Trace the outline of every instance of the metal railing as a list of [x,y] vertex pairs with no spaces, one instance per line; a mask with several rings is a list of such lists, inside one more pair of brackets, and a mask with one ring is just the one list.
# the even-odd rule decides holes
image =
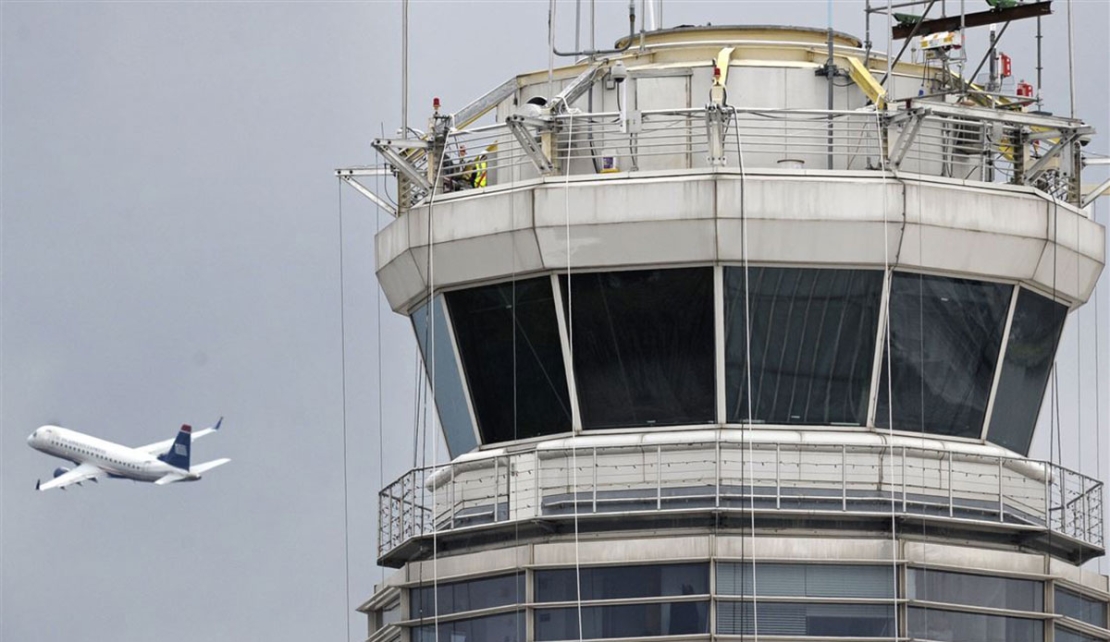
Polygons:
[[1048,530],[1100,549],[1103,545],[1102,483],[1053,464],[1022,459],[957,453],[920,448],[849,445],[709,443],[704,444],[619,446],[541,449],[430,468],[413,469],[381,491],[379,498],[379,556],[383,556],[416,537],[473,527],[569,515],[642,514],[664,511],[728,510],[785,511],[797,513],[894,514],[998,523],[1035,530]]
[[437,141],[376,141],[379,151],[399,144],[390,157],[399,176],[417,177],[403,181],[399,193],[408,197],[407,207],[425,201],[432,192],[456,192],[554,175],[577,176],[632,171],[701,169],[716,166],[751,169],[889,170],[983,182],[1003,182],[1035,186],[1057,197],[1075,200],[1078,136],[1090,130],[1078,123],[1020,113],[956,107],[922,102],[910,108],[879,112],[873,109],[847,110],[710,108],[645,110],[630,120],[619,112],[569,113],[541,118],[512,117],[502,123],[450,131]]

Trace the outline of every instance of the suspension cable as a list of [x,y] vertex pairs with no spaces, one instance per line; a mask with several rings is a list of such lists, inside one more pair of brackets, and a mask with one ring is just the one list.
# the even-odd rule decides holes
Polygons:
[[340,341],[342,425],[343,467],[344,552],[345,558],[345,600],[343,613],[346,626],[346,640],[350,641],[351,633],[350,616],[347,609],[351,606],[350,589],[350,561],[349,494],[347,420],[346,377],[345,293],[344,271],[343,194],[343,180],[337,177],[338,215],[338,242],[340,302]]

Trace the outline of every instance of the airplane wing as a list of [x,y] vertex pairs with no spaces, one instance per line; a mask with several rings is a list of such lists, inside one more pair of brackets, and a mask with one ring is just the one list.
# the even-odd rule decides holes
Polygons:
[[[137,447],[136,450],[153,455],[159,455],[167,451],[174,444],[176,437],[143,446]],[[215,426],[192,432],[192,441],[196,441],[199,438],[213,433],[219,430],[222,420],[222,416]]]
[[87,463],[78,466],[72,470],[52,479],[45,483],[36,484],[36,490],[44,491],[56,488],[64,488],[73,484],[78,484],[84,481],[95,480],[105,475],[105,471],[94,465]]

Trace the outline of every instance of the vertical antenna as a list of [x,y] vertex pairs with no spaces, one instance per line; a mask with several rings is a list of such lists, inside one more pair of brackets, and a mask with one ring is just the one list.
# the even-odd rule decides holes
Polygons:
[[[887,0],[886,7],[887,24],[886,28],[887,36],[887,46],[885,54],[886,62],[886,75],[884,79],[884,89],[886,80],[890,80],[892,75],[892,64],[891,53],[893,46],[893,26],[892,21],[893,19],[892,4],[891,0]],[[891,92],[887,92],[888,97]]]
[[407,116],[408,106],[408,14],[409,0],[403,0],[402,5],[402,67],[401,71],[402,79],[401,106],[401,138],[406,138],[408,134]]
[[[989,35],[989,58],[988,73],[987,92],[998,92],[1000,88],[999,89],[997,42],[998,36],[995,24],[991,24]],[[975,82],[974,77],[970,81]]]
[[1036,68],[1036,101],[1039,109],[1043,108],[1042,85],[1042,74],[1043,70],[1042,51],[1042,40],[1043,38],[1041,17],[1037,17],[1036,46],[1037,65]]
[[590,0],[590,44],[589,46],[591,51],[596,51],[595,37],[596,31],[596,0]]
[[581,14],[581,0],[576,0],[575,7],[575,51],[581,51],[580,38]]
[[549,101],[553,94],[553,73],[555,50],[554,27],[556,4],[556,0],[550,0],[549,5],[548,28],[548,69],[547,94]]
[[865,67],[869,64],[872,49],[871,34],[871,4],[870,0],[865,0],[865,58],[864,63]]
[[1072,0],[1067,0],[1068,40],[1068,60],[1069,82],[1070,117],[1075,119],[1076,111],[1075,77],[1074,74],[1074,25],[1072,7]]

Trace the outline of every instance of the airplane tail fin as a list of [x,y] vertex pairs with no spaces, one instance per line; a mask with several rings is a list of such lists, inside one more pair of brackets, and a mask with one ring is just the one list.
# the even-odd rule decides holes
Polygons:
[[189,470],[190,466],[190,455],[192,435],[192,429],[190,425],[184,424],[181,428],[174,442],[166,453],[158,457],[158,459],[170,465],[180,469]]

